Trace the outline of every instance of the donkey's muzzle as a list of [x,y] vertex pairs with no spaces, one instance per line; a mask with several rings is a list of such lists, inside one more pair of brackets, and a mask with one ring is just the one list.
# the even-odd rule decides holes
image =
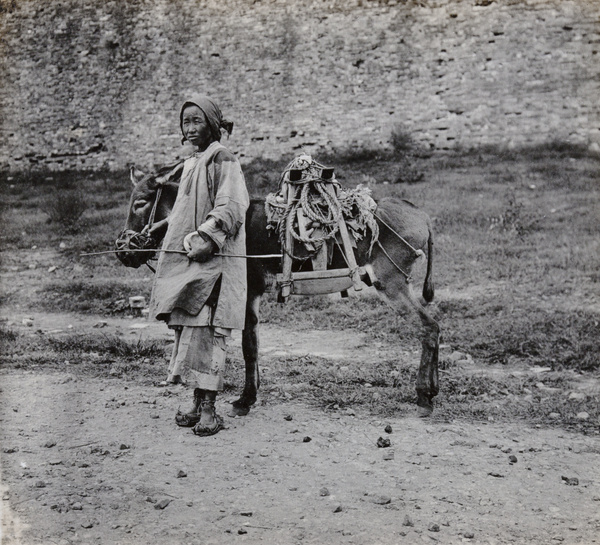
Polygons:
[[117,257],[125,266],[133,268],[138,268],[149,260],[155,257],[156,253],[153,249],[157,247],[158,242],[148,235],[143,233],[139,233],[131,230],[126,229],[119,234],[115,244],[115,248]]

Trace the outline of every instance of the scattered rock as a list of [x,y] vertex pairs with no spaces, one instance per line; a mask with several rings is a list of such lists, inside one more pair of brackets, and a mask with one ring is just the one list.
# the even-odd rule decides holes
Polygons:
[[487,474],[493,477],[499,478],[503,478],[505,476],[501,474],[496,472],[490,472]]
[[179,470],[176,477],[179,478],[183,478],[187,477],[187,473],[183,470]]
[[553,412],[548,415],[549,418],[555,420],[560,418],[560,414],[555,412]]
[[389,434],[391,434],[393,431],[392,426],[388,424],[384,429],[385,432]]
[[579,485],[579,481],[577,477],[571,477],[561,476],[562,481],[564,481],[567,485],[572,486],[577,486]]
[[88,529],[93,528],[94,524],[90,521],[89,521],[81,524],[81,527]]
[[46,483],[45,482],[40,480],[41,481],[36,481],[35,486],[37,488],[44,488],[46,487]]
[[253,513],[254,512],[240,512],[240,516],[251,517],[252,517]]
[[343,511],[343,507],[340,505],[338,505],[338,507],[337,505],[333,511],[333,513],[338,513]]
[[293,419],[292,415],[286,415],[285,417],[284,415],[284,420],[288,421],[292,421]]
[[100,321],[93,325],[94,328],[102,328],[107,327],[108,323],[105,321]]
[[8,454],[10,454],[15,453],[19,451],[18,447],[9,447],[3,449],[3,453]]
[[72,510],[81,510],[83,509],[83,505],[79,502],[74,502],[71,507]]
[[586,400],[586,394],[581,392],[571,392],[568,397],[569,400],[582,401]]
[[31,318],[23,318],[22,320],[22,324],[28,327],[32,327],[34,323],[33,319]]
[[589,413],[588,413],[584,411],[582,412],[577,413],[576,417],[580,420],[588,420],[589,418]]
[[431,532],[438,532],[440,531],[440,527],[437,523],[433,523],[429,525],[428,530]]
[[467,538],[468,539],[473,539],[474,537],[474,533],[472,532],[463,532],[463,537]]
[[517,463],[518,460],[516,456],[515,455],[511,455],[510,457],[509,455],[509,462],[512,464]]
[[312,438],[308,436],[306,436],[303,438],[303,442],[305,443],[309,443],[308,442],[312,441]]
[[126,450],[130,449],[130,446],[125,444],[121,444],[120,446],[120,450]]
[[383,495],[375,495],[370,498],[371,502],[380,505],[386,505],[391,503],[391,499],[389,496]]
[[414,525],[414,523],[410,516],[407,513],[404,517],[402,524],[404,526],[409,527],[413,527]]
[[391,442],[389,438],[387,438],[379,437],[377,441],[377,446],[380,448],[386,448],[391,446]]
[[329,490],[325,487],[322,487],[319,492],[319,495],[323,497],[327,496],[331,495],[330,494]]
[[237,533],[240,535],[243,535],[248,533],[248,531],[244,528],[240,528]]
[[162,510],[166,508],[171,502],[171,499],[165,498],[156,503],[154,506],[154,508],[158,510]]

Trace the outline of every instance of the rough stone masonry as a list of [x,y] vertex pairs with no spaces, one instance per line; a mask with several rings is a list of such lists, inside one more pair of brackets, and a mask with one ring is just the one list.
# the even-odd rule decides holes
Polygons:
[[600,148],[600,2],[585,0],[0,0],[1,168],[11,170],[30,168],[121,168],[133,162],[143,167],[167,162],[181,154],[177,112],[184,92],[201,90],[219,99],[226,115],[237,123],[228,145],[245,161],[261,156],[273,158],[295,155],[300,149],[315,153],[353,148],[386,148],[393,132],[409,134],[424,146],[435,150],[491,144],[511,147],[557,140]]

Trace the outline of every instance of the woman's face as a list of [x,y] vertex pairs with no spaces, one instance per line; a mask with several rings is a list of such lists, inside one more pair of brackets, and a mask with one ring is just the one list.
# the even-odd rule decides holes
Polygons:
[[184,108],[182,119],[182,129],[184,137],[194,146],[200,151],[205,150],[213,140],[208,122],[205,115],[199,107],[195,105],[190,105]]

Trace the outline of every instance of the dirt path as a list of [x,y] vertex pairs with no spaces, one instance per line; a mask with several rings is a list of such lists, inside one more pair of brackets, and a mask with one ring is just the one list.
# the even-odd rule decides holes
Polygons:
[[[214,437],[200,438],[174,425],[173,415],[191,396],[186,387],[154,388],[112,377],[93,378],[75,371],[40,372],[15,369],[2,371],[0,410],[2,442],[2,516],[5,544],[111,544],[133,545],[259,543],[278,544],[387,544],[431,542],[450,543],[594,543],[600,531],[600,441],[556,429],[527,428],[520,422],[512,425],[433,422],[412,417],[379,420],[359,411],[329,412],[314,410],[302,404],[277,400],[255,407],[246,418],[226,418],[228,429]],[[342,358],[378,356],[355,335],[339,335],[334,345],[329,335],[316,331],[302,332],[281,346],[281,330],[263,325],[261,352],[270,355],[310,353]],[[11,318],[15,324],[57,334],[97,327],[112,333],[160,338],[169,336],[165,327],[142,320],[102,319],[81,316],[15,313]],[[231,397],[220,399],[219,411],[225,415]],[[376,446],[379,436],[392,441],[388,449]],[[31,327],[22,323],[32,317]]]

